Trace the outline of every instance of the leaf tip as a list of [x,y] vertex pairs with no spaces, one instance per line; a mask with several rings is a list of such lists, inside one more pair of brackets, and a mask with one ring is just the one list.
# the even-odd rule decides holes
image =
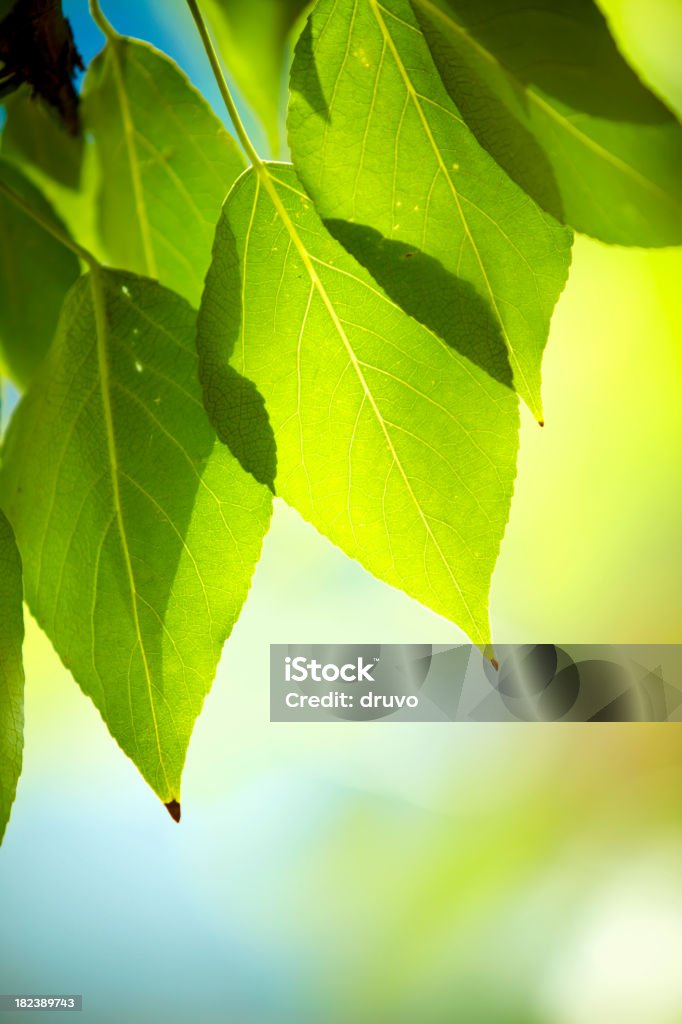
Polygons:
[[177,823],[179,823],[181,819],[181,806],[179,802],[175,800],[172,800],[164,805],[173,820]]
[[496,671],[499,671],[499,662],[496,657],[496,653],[493,645],[489,643],[480,648],[484,658],[489,662]]

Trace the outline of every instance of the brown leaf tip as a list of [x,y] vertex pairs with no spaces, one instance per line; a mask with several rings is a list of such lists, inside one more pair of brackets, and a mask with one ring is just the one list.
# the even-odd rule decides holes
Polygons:
[[172,819],[177,823],[179,823],[181,818],[181,806],[179,802],[175,800],[173,800],[165,804],[165,806]]

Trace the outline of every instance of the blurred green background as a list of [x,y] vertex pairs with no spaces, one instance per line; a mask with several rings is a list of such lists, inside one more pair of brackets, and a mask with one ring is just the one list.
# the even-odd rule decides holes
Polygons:
[[[32,622],[28,625],[25,771],[0,860],[0,991],[38,994],[83,992],[85,1021],[261,1024],[320,1022],[511,1024],[680,1024],[682,1018],[682,727],[674,725],[271,725],[268,721],[268,644],[276,642],[457,642],[465,638],[450,624],[370,577],[283,506],[278,507],[249,601],[230,643],[190,748],[183,792],[183,823],[176,827],[110,738],[93,706],[83,697]],[[556,312],[544,367],[545,429],[525,417],[514,505],[492,591],[493,632],[499,642],[615,643],[682,642],[682,345],[682,252],[615,249],[579,238],[568,285]],[[682,111],[682,5],[676,0],[611,0],[603,4],[621,45],[652,87]],[[173,56],[222,113],[182,5],[131,0],[103,5],[117,29],[148,39]],[[65,4],[86,58],[101,44],[82,0]]]

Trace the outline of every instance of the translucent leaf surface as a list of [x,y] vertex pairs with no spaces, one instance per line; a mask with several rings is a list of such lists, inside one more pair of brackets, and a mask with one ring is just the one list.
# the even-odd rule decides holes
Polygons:
[[76,190],[79,186],[85,141],[82,135],[73,135],[68,132],[60,120],[57,112],[38,96],[32,96],[29,88],[24,86],[5,101],[6,119],[1,138],[3,157],[21,164],[25,163],[62,185]]
[[[319,0],[299,41],[292,70],[289,133],[294,165],[330,229],[404,309],[452,343],[455,337],[466,337],[466,353],[481,365],[496,360],[499,347],[507,348],[515,387],[538,419],[542,419],[540,368],[552,311],[568,274],[571,234],[545,213],[505,174],[472,135],[445,89],[408,0]],[[469,300],[472,295],[483,301],[475,305]]]
[[111,33],[104,51],[91,65],[86,82],[85,122],[93,130],[99,155],[101,178],[99,217],[101,238],[112,263],[152,277],[186,297],[194,306],[198,305],[216,222],[226,193],[246,164],[236,144],[204,100],[172,61],[146,44]]
[[[0,276],[0,364],[20,387],[26,386],[51,343],[64,297],[80,273],[79,260],[55,238],[0,191],[0,250],[4,271]],[[16,168],[0,159],[0,180],[18,193],[43,216],[63,227],[48,202],[33,184]]]
[[[376,575],[459,624],[476,643],[488,643],[488,587],[509,512],[518,439],[518,401],[512,390],[406,315],[326,230],[289,166],[268,164],[269,190],[253,170],[242,176],[228,197],[218,228],[199,319],[200,370],[207,406],[220,435],[258,479],[273,480],[278,493],[335,543]],[[245,391],[242,375],[254,383],[258,391]]]
[[8,822],[22,766],[23,736],[24,676],[22,657],[23,629],[21,564],[11,528],[4,514],[0,510],[0,839],[1,843]]
[[24,565],[26,595],[29,607],[84,691],[93,699],[114,737],[166,804],[178,803],[181,772],[192,728],[213,679],[220,652],[245,599],[269,519],[270,493],[245,472],[213,433],[201,403],[194,349],[195,315],[186,302],[150,280],[99,269],[79,282],[67,298],[56,340],[33,386],[19,405],[8,429],[1,481],[2,502],[14,526]]
[[682,129],[673,114],[643,85],[619,53],[605,19],[593,0],[538,0],[530,5],[519,0],[413,0],[413,7],[426,34],[447,89],[478,138],[515,180],[560,220],[578,230],[615,244],[656,246],[682,243]]

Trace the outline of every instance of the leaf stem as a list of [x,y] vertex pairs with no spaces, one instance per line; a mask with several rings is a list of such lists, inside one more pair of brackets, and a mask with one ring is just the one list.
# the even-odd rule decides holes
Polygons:
[[314,285],[324,295],[324,290],[308,252],[273,182],[273,178],[267,164],[260,156],[250,138],[240,116],[218,58],[203,17],[195,0],[187,0],[188,6],[192,14],[222,97],[239,140],[288,232]]
[[120,35],[106,17],[101,8],[98,0],[91,0],[89,5],[91,16],[96,25],[108,39],[113,39],[120,38]]
[[298,233],[294,224],[275,187],[271,173],[266,163],[260,156],[251,140],[241,119],[202,15],[195,0],[187,0],[188,6],[192,14],[213,72],[224,102],[238,138],[283,223],[287,229],[313,283],[321,290],[321,284],[309,254]]
[[261,173],[264,165],[262,160],[251,140],[242,121],[221,67],[212,41],[203,17],[195,0],[187,0],[188,6],[192,15],[201,39],[222,97],[238,138],[245,152],[256,169]]
[[41,212],[32,207],[30,203],[13,188],[4,181],[0,180],[0,192],[55,239],[71,251],[91,269],[99,267],[99,263],[91,253],[72,239],[59,225]]

